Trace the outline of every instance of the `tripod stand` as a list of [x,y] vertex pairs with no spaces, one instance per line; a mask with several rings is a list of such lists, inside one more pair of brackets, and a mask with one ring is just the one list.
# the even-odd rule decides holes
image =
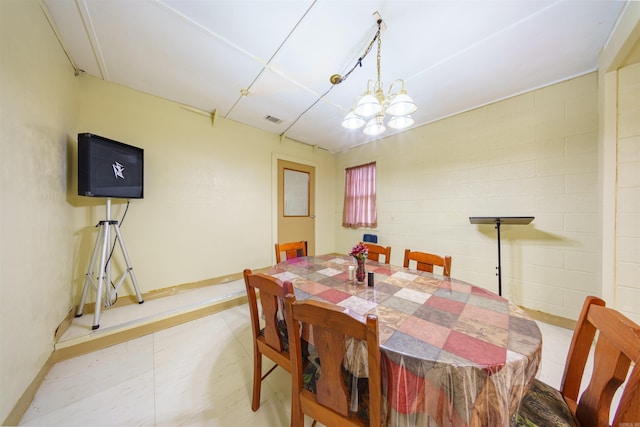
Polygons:
[[[128,254],[126,250],[117,220],[110,220],[111,203],[111,199],[107,197],[106,214],[106,220],[100,221],[97,226],[99,229],[89,266],[85,278],[81,299],[76,312],[75,317],[79,317],[83,315],[83,310],[89,287],[91,284],[96,290],[96,297],[94,313],[94,320],[92,328],[94,330],[99,328],[100,311],[102,302],[103,292],[104,294],[104,304],[106,308],[112,305],[118,289],[128,275],[130,276],[136,295],[139,304],[144,303],[139,289]],[[110,260],[112,256],[108,254],[111,241],[111,227],[113,229],[127,267],[118,280],[112,291],[110,293],[109,285],[111,282]],[[100,262],[97,272],[97,285],[94,276],[98,250],[101,249]]]

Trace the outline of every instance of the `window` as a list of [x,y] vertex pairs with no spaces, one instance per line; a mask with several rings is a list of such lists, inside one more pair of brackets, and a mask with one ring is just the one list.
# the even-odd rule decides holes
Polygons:
[[347,168],[345,178],[345,190],[343,214],[343,226],[351,228],[366,227],[374,227],[377,225],[376,202],[376,163],[374,162],[368,164]]
[[284,175],[284,203],[283,212],[285,217],[309,217],[309,193],[310,173],[302,171],[298,171],[286,168],[283,169]]

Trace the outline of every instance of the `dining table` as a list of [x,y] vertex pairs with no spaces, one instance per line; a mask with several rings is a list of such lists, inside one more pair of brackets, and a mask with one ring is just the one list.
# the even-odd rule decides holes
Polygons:
[[346,255],[327,254],[288,259],[270,268],[266,274],[293,283],[296,300],[314,299],[342,306],[359,315],[376,314],[379,325],[379,341],[385,372],[382,376],[383,392],[387,401],[385,418],[390,426],[508,426],[540,365],[542,338],[538,326],[521,308],[489,290],[456,279],[418,270],[366,260],[366,273],[373,273],[371,286],[354,282],[348,273],[354,259]]

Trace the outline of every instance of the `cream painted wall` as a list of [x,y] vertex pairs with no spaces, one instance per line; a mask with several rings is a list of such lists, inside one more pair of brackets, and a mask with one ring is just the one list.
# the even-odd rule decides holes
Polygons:
[[[452,276],[497,292],[497,240],[495,227],[470,225],[468,216],[536,216],[531,226],[502,226],[502,279],[503,295],[520,305],[575,319],[587,294],[600,294],[598,262],[597,181],[597,128],[598,106],[597,75],[591,74],[528,93],[421,127],[409,132],[339,154],[336,181],[344,183],[344,167],[377,160],[378,229],[379,243],[392,246],[392,263],[402,264],[404,248],[453,256]],[[340,227],[336,241],[338,251],[345,253],[362,237],[362,230],[347,230]],[[336,224],[340,224],[344,190],[341,186],[336,193]]]
[[[104,200],[76,196],[77,132],[91,132],[145,148],[145,199],[132,201],[121,230],[142,292],[239,273],[245,268],[260,268],[272,265],[273,252],[272,158],[283,157],[315,165],[317,176],[316,195],[319,200],[335,200],[335,157],[328,152],[288,140],[281,143],[279,136],[218,117],[213,127],[210,119],[170,102],[83,75],[76,77],[36,1],[0,0],[2,125],[2,172],[0,306],[0,391],[0,422],[5,419],[52,352],[55,329],[78,301],[95,238],[95,224],[106,216]],[[319,202],[316,211],[316,252],[331,252],[335,246],[334,206]],[[125,205],[114,200],[112,218],[120,219]],[[121,289],[121,295],[132,293],[128,281]],[[114,273],[120,272],[121,260],[115,259]]]
[[[272,265],[273,252],[272,223],[272,156],[280,154],[315,164],[317,171],[317,199],[333,200],[335,184],[334,155],[290,140],[281,144],[278,136],[219,117],[213,126],[210,118],[186,109],[177,104],[87,76],[82,76],[80,111],[77,128],[70,132],[70,138],[80,132],[91,132],[143,148],[145,152],[145,192],[143,200],[132,200],[121,229],[141,292],[238,273],[245,268],[260,268]],[[75,181],[68,195],[74,206],[74,235],[76,239],[73,282],[74,302],[78,300],[96,235],[95,224],[105,217],[105,200],[74,196],[77,188]],[[317,235],[316,250],[320,253],[333,250],[334,223],[333,210],[321,207],[316,219]],[[126,206],[113,199],[112,218],[120,219]],[[122,288],[122,295],[132,294],[128,281]],[[115,265],[114,273],[123,270]]]
[[37,1],[1,0],[0,5],[0,181],[1,188],[0,215],[0,423],[4,419],[53,351],[55,329],[71,307],[70,291],[74,229],[72,219],[73,210],[65,196],[70,181],[68,168],[71,144],[67,138],[67,130],[75,127],[79,82],[74,77],[73,70],[56,40]]

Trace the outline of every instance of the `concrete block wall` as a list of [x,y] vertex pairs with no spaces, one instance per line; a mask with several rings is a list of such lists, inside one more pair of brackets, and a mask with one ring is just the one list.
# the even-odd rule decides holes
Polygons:
[[640,323],[640,62],[618,70],[618,127],[616,209],[616,286],[615,290],[616,294],[617,309],[635,321]]
[[[341,217],[344,191],[344,168],[377,160],[378,224],[376,232],[382,245],[392,245],[392,264],[402,264],[404,248],[453,256],[452,276],[496,292],[497,238],[493,225],[479,226],[469,224],[469,216],[536,216],[530,226],[502,226],[502,294],[517,304],[569,318],[576,318],[586,295],[600,295],[597,152],[598,85],[596,73],[586,75],[463,113],[339,154],[337,163],[336,222]],[[338,227],[335,250],[347,253],[350,247],[361,238],[364,230],[351,230]]]

